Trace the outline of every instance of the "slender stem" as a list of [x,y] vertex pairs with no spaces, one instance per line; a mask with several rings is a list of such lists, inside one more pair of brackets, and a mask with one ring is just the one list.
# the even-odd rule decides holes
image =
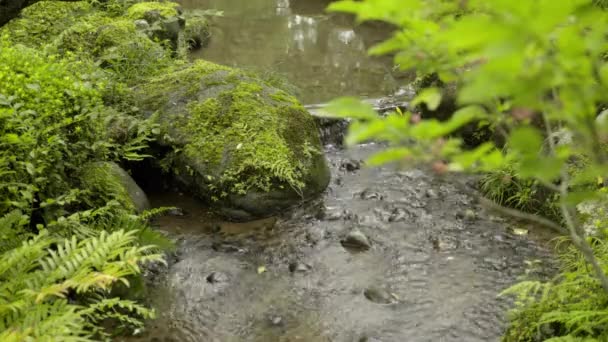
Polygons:
[[528,213],[523,212],[519,210],[508,208],[500,205],[488,199],[481,196],[477,196],[478,201],[483,205],[491,209],[499,211],[504,214],[520,219],[533,222],[549,228],[561,234],[568,234],[569,230],[546,218],[536,215]]
[[[574,221],[571,211],[566,202],[566,198],[568,194],[569,180],[569,175],[566,168],[562,167],[561,171],[559,188],[560,200],[560,208],[573,243],[581,252],[587,261],[592,267],[605,292],[608,293],[608,278],[594,254],[593,250],[585,238],[583,230],[580,234],[577,230],[577,226]],[[555,155],[556,149],[555,144],[552,138],[552,129],[547,114],[543,111],[543,118],[548,138],[549,136],[549,145],[554,156]]]

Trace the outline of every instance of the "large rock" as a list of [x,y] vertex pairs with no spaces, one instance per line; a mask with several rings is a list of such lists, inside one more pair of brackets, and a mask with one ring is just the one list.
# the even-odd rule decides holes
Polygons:
[[133,211],[141,212],[151,208],[147,197],[144,192],[126,171],[116,164],[112,162],[96,162],[84,166],[80,175],[80,181],[83,187],[88,190],[98,198],[91,199],[92,201],[99,200],[104,203],[96,203],[102,205],[109,200],[117,200],[125,209]]
[[256,77],[234,69],[199,60],[193,64],[153,80],[136,90],[140,107],[151,115],[155,111],[154,119],[160,124],[161,131],[159,144],[171,147],[171,152],[161,161],[166,170],[170,170],[180,185],[201,198],[211,200],[230,218],[241,220],[270,215],[299,202],[324,190],[329,181],[330,175],[322,150],[317,127],[313,118],[294,97],[261,81]]

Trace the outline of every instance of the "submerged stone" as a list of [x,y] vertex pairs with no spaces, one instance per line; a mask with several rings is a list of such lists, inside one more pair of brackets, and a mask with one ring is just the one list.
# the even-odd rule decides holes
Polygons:
[[171,148],[161,163],[183,188],[200,198],[208,200],[230,218],[240,220],[269,216],[323,191],[329,183],[330,175],[322,150],[317,127],[312,117],[294,97],[265,83],[256,77],[238,70],[200,60],[191,65],[185,66],[171,73],[153,79],[136,90],[139,106],[160,125],[159,144]]
[[374,303],[381,304],[389,304],[393,303],[397,300],[394,295],[388,291],[380,287],[376,286],[372,286],[364,290],[364,296],[370,301]]
[[342,246],[348,249],[351,249],[361,251],[369,250],[371,247],[371,243],[367,237],[361,231],[357,230],[352,230],[341,242]]

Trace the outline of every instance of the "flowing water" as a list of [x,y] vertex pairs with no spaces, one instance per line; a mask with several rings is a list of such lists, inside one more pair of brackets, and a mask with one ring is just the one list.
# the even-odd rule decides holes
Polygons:
[[[339,341],[497,341],[504,328],[504,315],[510,300],[496,297],[498,293],[525,275],[542,277],[552,272],[550,248],[546,242],[550,235],[536,227],[523,226],[531,233],[522,236],[522,224],[483,209],[473,198],[475,179],[462,176],[438,176],[424,166],[411,169],[359,167],[359,162],[382,147],[370,143],[347,150],[327,146],[327,155],[332,171],[333,180],[325,194],[318,199],[277,217],[246,223],[224,222],[208,213],[198,201],[182,194],[152,194],[151,199],[155,206],[177,206],[184,210],[158,219],[156,226],[178,240],[178,250],[169,268],[157,275],[150,290],[152,303],[160,315],[136,341]],[[317,103],[339,95],[380,96],[392,93],[390,61],[371,59],[365,55],[366,41],[376,41],[387,33],[379,30],[373,38],[362,38],[376,29],[353,28],[348,19],[323,14],[324,1],[252,0],[181,0],[186,8],[217,8],[225,11],[225,17],[218,21],[215,39],[199,56],[230,65],[277,70],[298,86],[306,103]],[[355,231],[366,236],[371,247],[367,250],[354,250],[342,242]]]
[[299,89],[299,99],[308,104],[328,101],[337,96],[352,95],[371,97],[389,94],[397,89],[402,79],[412,75],[395,73],[390,57],[372,58],[367,56],[367,49],[387,37],[390,32],[384,25],[353,26],[351,19],[343,16],[323,14],[329,0],[181,0],[183,7],[189,9],[218,9],[224,11],[224,17],[216,19],[209,47],[194,53],[194,58],[201,58],[227,65],[256,70],[268,77],[284,77]]

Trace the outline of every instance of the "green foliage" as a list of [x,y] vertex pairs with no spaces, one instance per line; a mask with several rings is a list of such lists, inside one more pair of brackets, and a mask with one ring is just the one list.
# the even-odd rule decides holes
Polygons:
[[51,237],[44,229],[35,237],[23,242],[21,246],[9,249],[0,255],[0,340],[6,341],[42,340],[55,341],[85,341],[107,335],[98,325],[103,321],[109,320],[119,326],[138,327],[142,325],[140,318],[152,318],[154,312],[133,302],[107,296],[111,285],[117,282],[128,284],[126,277],[141,273],[140,263],[155,261],[163,261],[161,255],[150,253],[151,246],[137,246],[136,241],[136,231],[132,230],[127,232],[121,230],[111,233],[101,232],[100,236],[84,239],[78,239],[74,236],[70,239],[58,240]]
[[0,45],[0,172],[2,176],[0,214],[14,207],[30,212],[34,206],[54,205],[60,202],[69,202],[71,174],[90,159],[107,159],[112,153],[111,142],[102,140],[106,134],[100,119],[104,111],[99,93],[91,84],[86,74],[77,75],[73,72],[80,68],[79,64],[46,57],[26,48]]
[[[608,46],[608,12],[602,11],[606,1],[568,0],[513,1],[453,0],[344,0],[330,4],[329,10],[355,14],[359,21],[378,20],[389,22],[397,27],[393,37],[369,50],[373,54],[394,54],[396,64],[405,70],[415,68],[420,75],[433,75],[420,78],[421,90],[411,103],[433,109],[440,105],[443,93],[434,87],[450,83],[457,86],[457,108],[447,120],[425,119],[398,111],[383,117],[377,115],[371,107],[351,99],[339,99],[327,108],[328,115],[355,118],[345,142],[352,144],[373,140],[387,142],[389,149],[372,157],[371,164],[430,161],[438,173],[450,171],[489,172],[482,182],[482,187],[494,200],[526,210],[538,204],[536,197],[541,190],[552,200],[553,213],[568,230],[571,247],[563,253],[565,268],[556,280],[545,283],[535,281],[519,283],[505,293],[519,295],[518,306],[511,316],[511,326],[505,336],[506,341],[534,341],[554,337],[553,341],[607,340],[606,300],[608,296],[607,255],[604,237],[589,239],[581,223],[584,218],[576,210],[590,201],[606,203],[606,192],[599,188],[596,179],[602,180],[608,172],[608,159],[603,145],[608,141],[608,123],[595,118],[601,107],[608,102],[608,63],[605,57]],[[495,128],[505,145],[497,146],[492,140],[468,150],[453,133],[475,120]]]
[[[554,336],[550,341],[586,340],[603,341],[608,338],[608,330],[605,325],[608,320],[608,312],[605,308],[608,304],[608,296],[595,276],[589,272],[587,263],[584,256],[574,246],[568,245],[561,255],[563,270],[554,280],[545,283],[531,280],[522,282],[504,291],[501,295],[516,296],[515,308],[508,313],[511,324],[504,337],[503,341],[530,341],[545,340]],[[605,240],[596,238],[592,240],[594,252],[599,260],[608,260],[608,245]],[[603,263],[604,270],[608,271],[608,264]],[[562,238],[562,243],[568,241]]]
[[128,8],[127,13],[127,17],[131,19],[144,19],[147,13],[153,11],[158,12],[159,15],[166,18],[176,16],[179,14],[177,8],[179,8],[179,4],[172,2],[141,2],[134,5]]
[[548,217],[560,221],[561,219],[559,210],[556,206],[556,197],[553,192],[545,188],[536,180],[525,178],[520,178],[513,168],[508,165],[500,169],[483,174],[479,183],[481,192],[487,197],[493,201],[501,205],[514,208],[526,212]]
[[62,1],[39,1],[21,11],[20,17],[14,19],[4,26],[0,28],[0,35],[5,35],[13,44],[23,44],[29,47],[38,48],[53,41],[59,34],[77,22],[91,11],[91,7],[88,3],[81,1],[70,2]]
[[[116,282],[126,285],[141,274],[141,265],[153,261],[161,261],[160,247],[172,248],[172,243],[162,235],[150,229],[144,220],[132,215],[133,208],[125,200],[124,188],[108,178],[92,187],[80,178],[84,166],[106,161],[139,160],[145,157],[140,151],[146,147],[155,126],[135,118],[128,118],[121,111],[106,106],[109,90],[121,89],[111,74],[102,70],[84,55],[63,53],[63,57],[49,53],[51,44],[37,50],[13,43],[20,35],[4,36],[0,40],[0,341],[79,341],[107,338],[101,325],[130,329],[141,327],[143,319],[152,317],[152,311],[134,302],[122,299],[109,291]],[[46,34],[57,34],[61,25],[53,28],[47,21],[45,33],[23,43],[42,44]],[[9,24],[9,29],[14,29],[23,23],[19,19]],[[104,43],[104,32],[98,32],[98,43]],[[77,8],[87,8],[82,3],[78,3]]]

